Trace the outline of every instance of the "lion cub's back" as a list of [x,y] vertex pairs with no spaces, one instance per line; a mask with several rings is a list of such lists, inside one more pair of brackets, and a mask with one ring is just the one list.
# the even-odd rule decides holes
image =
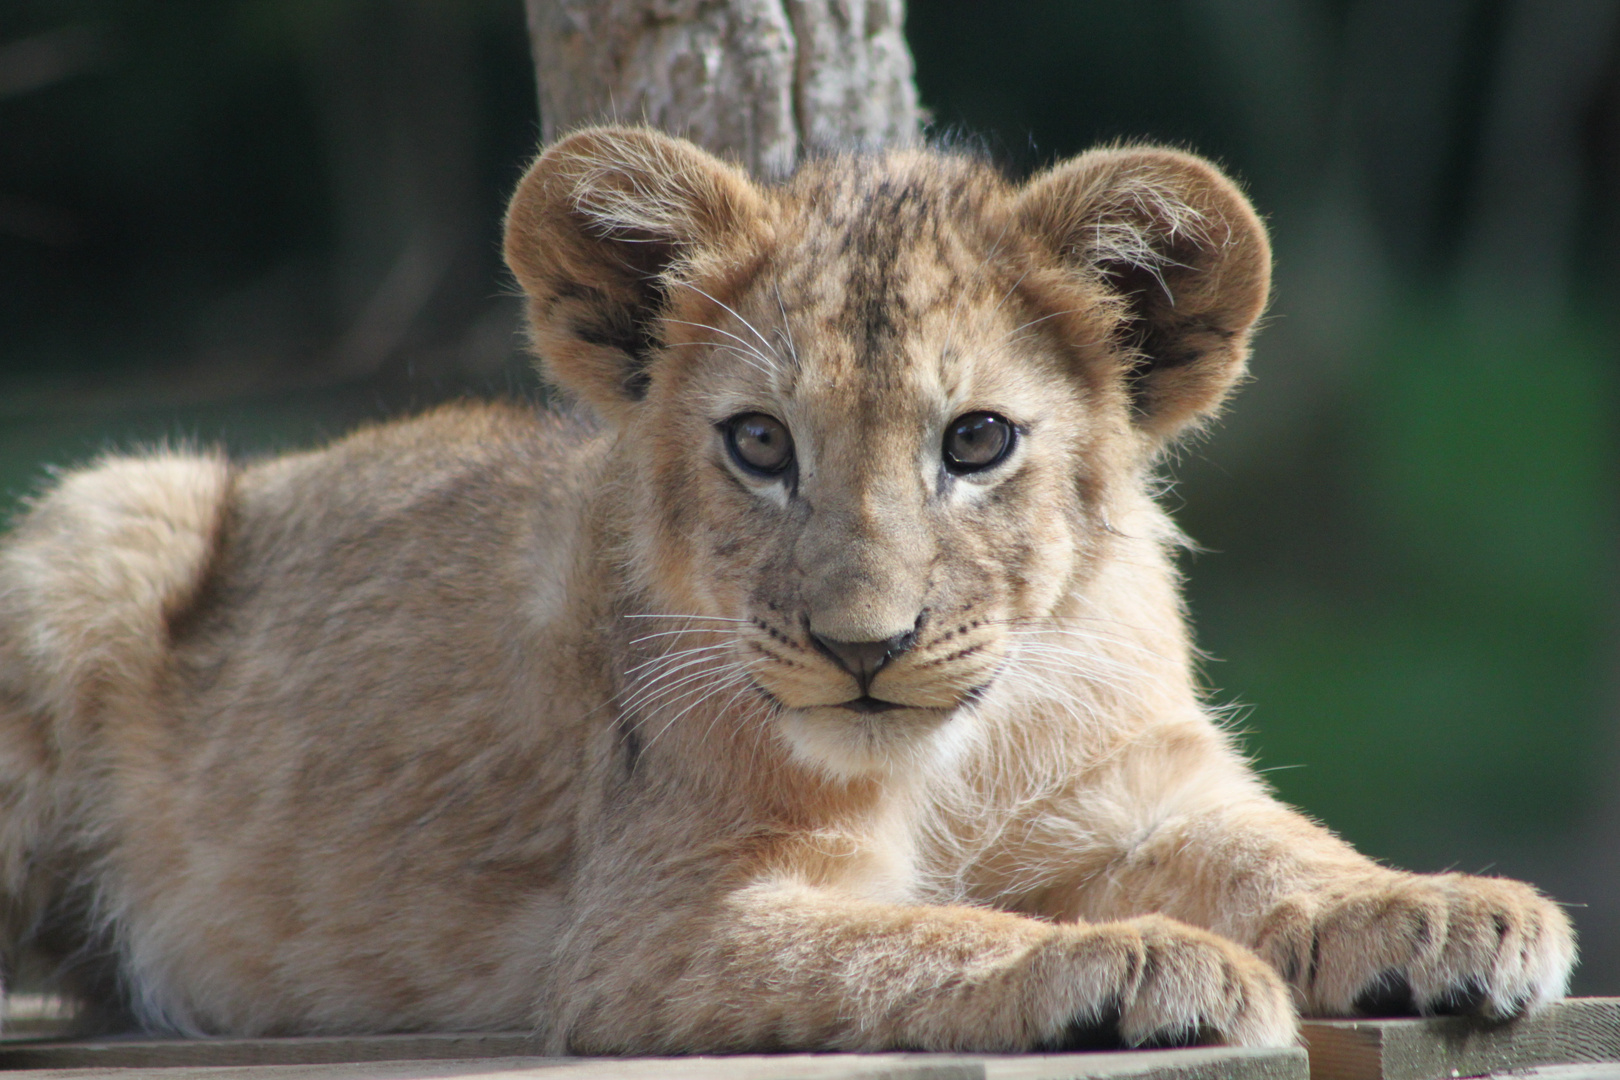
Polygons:
[[[328,447],[236,468],[217,452],[166,449],[107,457],[63,475],[0,540],[0,688],[25,709],[70,725],[104,719],[151,691],[177,648],[241,630],[261,617],[252,641],[215,643],[228,649],[309,651],[307,619],[319,622],[323,636],[365,637],[369,627],[355,615],[383,616],[384,636],[401,628],[385,608],[416,607],[418,629],[431,625],[435,603],[465,600],[503,574],[522,579],[555,602],[559,594],[546,581],[564,574],[581,490],[595,481],[589,462],[599,445],[592,432],[574,420],[510,405],[447,406],[419,417],[360,430]],[[278,630],[304,631],[295,640]]]
[[[73,737],[38,733],[68,751],[53,768],[78,820],[39,823],[33,832],[98,836],[102,910],[115,916],[120,949],[147,1020],[202,1029],[304,1026],[313,1007],[338,1028],[469,1010],[468,1023],[513,1022],[495,993],[457,1006],[457,971],[483,954],[494,964],[511,918],[546,919],[543,911],[516,912],[514,897],[544,898],[567,851],[569,786],[577,766],[566,730],[536,741],[535,726],[565,726],[591,691],[589,671],[559,678],[556,650],[581,633],[560,605],[572,567],[581,491],[593,484],[597,439],[581,425],[510,406],[457,406],[359,432],[327,448],[234,469],[214,456],[171,454],[108,460],[68,477],[34,509],[0,556],[0,714],[9,698],[31,702],[0,726],[72,726]],[[41,774],[10,754],[18,781],[37,788]],[[453,909],[467,928],[464,941],[441,926]],[[208,986],[207,1000],[189,1000],[171,988]]]

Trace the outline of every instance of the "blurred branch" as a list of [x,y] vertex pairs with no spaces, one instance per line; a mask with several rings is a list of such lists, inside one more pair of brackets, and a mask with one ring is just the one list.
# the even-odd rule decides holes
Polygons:
[[454,246],[445,238],[425,229],[411,237],[356,318],[334,347],[330,375],[337,380],[359,377],[375,371],[406,342],[413,324],[426,307],[450,267]]
[[[488,378],[511,372],[528,372],[531,362],[520,346],[519,309],[516,300],[498,300],[461,328],[458,337],[428,346],[399,328],[409,318],[411,286],[399,283],[378,307],[395,309],[377,316],[371,327],[356,327],[334,348],[309,356],[291,356],[281,351],[202,353],[181,361],[127,367],[111,376],[101,373],[74,378],[6,379],[0,386],[0,422],[127,414],[143,410],[194,407],[314,391],[382,387],[393,381],[420,393],[419,373],[428,373],[444,379],[450,392],[477,391]],[[401,272],[402,279],[422,273],[420,265]]]
[[80,219],[73,215],[30,200],[0,192],[0,233],[44,244],[51,247],[68,247],[84,241],[87,231]]
[[60,28],[0,46],[0,99],[37,91],[88,72],[101,65],[111,52],[104,28],[93,24]]
[[1600,90],[1604,67],[1620,21],[1620,0],[1516,0],[1503,39],[1504,50],[1481,151],[1480,178],[1462,263],[1465,285],[1491,303],[1496,296],[1509,295],[1521,303],[1545,305],[1569,297],[1574,272],[1583,182],[1582,123]]

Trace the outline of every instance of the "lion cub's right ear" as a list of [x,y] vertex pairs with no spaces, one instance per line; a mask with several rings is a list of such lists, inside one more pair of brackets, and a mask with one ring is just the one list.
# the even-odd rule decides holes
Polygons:
[[748,265],[768,240],[768,204],[745,174],[687,142],[648,129],[603,127],[582,130],[547,148],[521,181],[507,212],[505,259],[527,295],[533,345],[553,380],[582,396],[610,419],[621,419],[646,392],[659,346],[658,321],[679,283],[697,278],[717,280]]

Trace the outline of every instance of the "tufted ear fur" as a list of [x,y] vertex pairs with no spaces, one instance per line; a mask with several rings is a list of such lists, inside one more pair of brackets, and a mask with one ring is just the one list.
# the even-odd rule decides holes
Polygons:
[[1252,332],[1269,296],[1270,254],[1265,229],[1242,192],[1210,163],[1189,154],[1158,148],[1121,148],[1090,151],[1033,178],[1019,197],[1018,214],[1025,225],[1069,271],[1103,283],[1125,306],[1120,335],[1130,354],[1125,377],[1139,427],[1161,443],[1213,413],[1245,371]]
[[645,394],[659,341],[657,323],[677,282],[724,274],[743,265],[764,246],[767,204],[745,174],[690,144],[647,129],[602,127],[580,130],[545,150],[521,181],[507,213],[505,259],[527,295],[533,345],[553,380],[583,397],[611,419],[620,418]]

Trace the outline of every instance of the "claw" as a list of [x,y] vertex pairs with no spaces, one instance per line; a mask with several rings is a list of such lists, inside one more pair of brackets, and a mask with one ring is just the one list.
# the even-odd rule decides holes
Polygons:
[[1404,972],[1392,969],[1384,971],[1357,996],[1354,1005],[1355,1012],[1360,1016],[1377,1017],[1410,1016],[1418,1013],[1410,984]]
[[1208,1025],[1191,1025],[1191,1026],[1163,1029],[1149,1036],[1136,1045],[1138,1049],[1165,1049],[1214,1044],[1220,1041],[1220,1033]]
[[1058,1052],[1104,1050],[1118,1050],[1128,1048],[1119,1033],[1120,1008],[1116,1004],[1095,1016],[1071,1019],[1059,1034],[1038,1044],[1035,1048],[1037,1052]]
[[1450,987],[1425,1007],[1425,1012],[1434,1015],[1476,1015],[1482,1012],[1488,998],[1489,991],[1483,980],[1472,976],[1459,985]]

